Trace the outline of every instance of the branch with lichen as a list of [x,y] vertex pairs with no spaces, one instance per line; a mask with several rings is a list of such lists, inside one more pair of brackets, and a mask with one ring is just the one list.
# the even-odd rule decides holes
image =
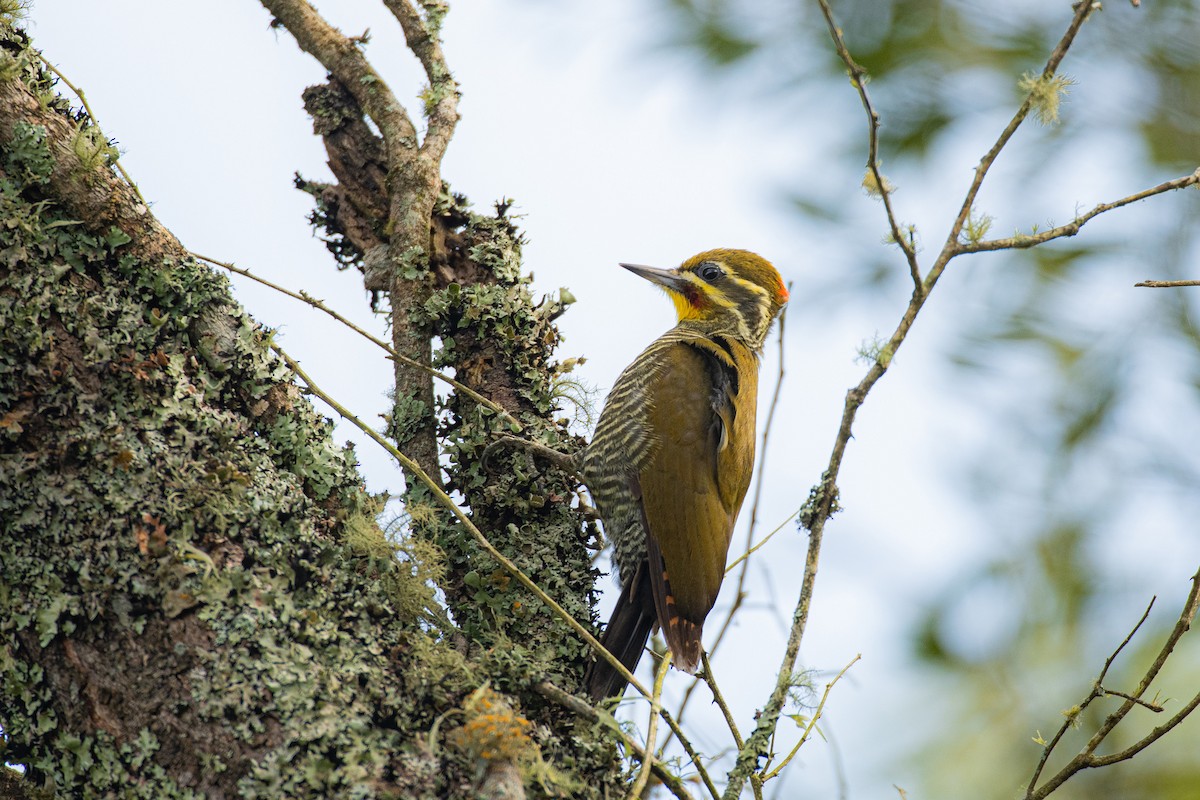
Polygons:
[[[51,62],[40,52],[36,53],[47,70],[54,74],[79,100],[92,127],[86,130],[91,131],[93,137],[102,140],[98,142],[92,142],[88,148],[96,154],[104,156],[118,171],[133,191],[142,205],[146,205],[145,200],[136,184],[120,162],[116,148],[109,145],[107,140],[100,131],[99,122],[82,89],[73,83]],[[87,164],[88,159],[83,158],[77,143],[76,151],[87,170],[92,168],[97,164]],[[81,127],[78,135],[82,138],[86,128]]]
[[441,47],[440,38],[441,25],[448,8],[444,0],[426,0],[421,3],[426,13],[419,13],[410,0],[384,0],[384,4],[393,14],[401,26],[409,49],[419,58],[429,83],[423,95],[428,126],[420,148],[425,158],[439,163],[449,143],[458,119],[457,104],[459,96],[458,87],[451,74]]
[[[431,217],[441,188],[440,163],[457,122],[457,88],[443,58],[437,39],[440,18],[446,9],[431,2],[424,18],[404,0],[396,0],[389,5],[400,21],[407,40],[430,74],[430,99],[436,93],[436,100],[427,104],[428,128],[423,142],[419,142],[416,127],[398,99],[362,53],[362,41],[345,36],[327,22],[304,0],[261,0],[264,5],[305,51],[318,60],[377,126],[382,137],[386,182],[382,203],[387,209],[384,230],[388,238],[381,253],[367,253],[384,277],[378,280],[391,297],[394,349],[423,364],[432,359],[431,332],[413,319],[413,311],[422,307],[430,296]],[[396,361],[396,404],[393,414],[393,431],[399,445],[409,451],[435,480],[440,480],[434,422],[432,384],[427,374]]]
[[777,777],[781,772],[794,758],[802,747],[807,741],[821,718],[833,687],[840,681],[853,665],[861,659],[861,653],[857,655],[849,662],[826,684],[820,700],[812,714],[804,724],[803,729],[798,741],[775,768],[770,768],[770,759],[763,767],[764,774],[760,777],[762,783]]
[[[837,509],[838,494],[836,484],[857,413],[874,385],[883,377],[936,284],[953,257],[985,248],[981,233],[978,242],[964,241],[963,232],[969,220],[981,220],[973,205],[993,163],[1031,112],[1039,112],[1044,118],[1050,116],[1048,93],[1061,91],[1066,85],[1055,78],[1059,67],[1087,18],[1100,7],[1098,3],[1085,1],[1076,4],[1073,17],[1036,80],[1027,79],[1027,96],[979,163],[943,247],[910,300],[896,328],[861,381],[847,392],[843,413],[827,468],[800,516],[803,525],[809,532],[809,544],[802,582],[776,684],[759,715],[758,724],[739,753],[724,795],[729,800],[736,798],[768,749],[785,701],[809,615],[825,523]],[[836,50],[849,54],[826,0],[818,0],[827,19]],[[1193,175],[1127,198],[1128,202],[1195,183]],[[871,172],[885,197],[889,194],[881,176]],[[1128,203],[1120,201],[1098,209],[1093,216]],[[860,79],[855,86],[870,113]],[[1067,235],[1070,225],[1050,232],[1059,236]],[[898,241],[902,240],[889,213],[889,222]],[[849,66],[854,60],[842,57]]]
[[303,383],[307,390],[320,399],[344,419],[357,427],[373,441],[388,452],[395,461],[421,481],[443,508],[452,514],[486,552],[512,576],[551,610],[602,657],[620,671],[634,689],[646,697],[650,696],[648,691],[612,654],[608,652],[590,632],[523,572],[520,568],[497,549],[467,515],[413,459],[399,450],[314,382],[307,372],[277,344],[272,343],[271,347]]
[[[343,639],[354,624],[354,634],[369,640],[375,624],[388,635],[430,619],[418,611],[401,613],[404,598],[391,597],[393,587],[415,583],[426,590],[429,573],[412,565],[412,581],[406,581],[415,549],[408,548],[409,561],[396,557],[396,550],[381,538],[373,516],[379,509],[365,500],[360,487],[346,476],[353,474],[353,454],[329,446],[327,421],[315,417],[281,365],[268,359],[264,369],[258,360],[264,335],[258,327],[227,308],[227,298],[209,303],[210,288],[228,286],[224,279],[194,263],[179,243],[155,221],[130,187],[111,173],[111,164],[80,147],[68,105],[50,93],[51,78],[35,74],[29,83],[24,80],[28,71],[37,72],[37,60],[3,65],[7,78],[0,81],[0,136],[5,136],[8,174],[1,178],[29,179],[27,191],[54,202],[33,205],[33,213],[49,216],[55,237],[79,236],[88,254],[86,268],[92,270],[92,250],[96,259],[107,258],[110,251],[120,249],[120,269],[107,265],[98,266],[106,281],[119,273],[121,278],[139,278],[140,264],[154,264],[153,290],[177,294],[157,300],[156,307],[140,308],[145,291],[122,291],[123,302],[147,317],[141,323],[122,322],[119,328],[138,331],[137,341],[185,324],[196,354],[188,357],[167,346],[166,351],[118,352],[95,358],[85,347],[90,359],[102,365],[119,356],[110,371],[136,382],[162,382],[162,376],[211,369],[196,387],[183,382],[174,396],[192,402],[219,405],[218,401],[243,405],[252,418],[248,423],[235,416],[219,417],[225,442],[243,433],[259,437],[249,446],[230,454],[220,454],[215,463],[199,462],[189,475],[203,484],[203,490],[188,494],[203,499],[214,493],[229,502],[261,503],[262,520],[240,509],[226,517],[242,527],[218,552],[187,540],[175,541],[176,529],[218,532],[225,529],[210,521],[186,527],[179,515],[146,512],[136,516],[137,524],[130,536],[139,555],[145,559],[170,558],[179,562],[165,573],[175,581],[208,581],[233,593],[213,600],[189,584],[171,587],[163,604],[171,618],[193,627],[175,641],[202,641],[209,633],[202,619],[240,607],[240,591],[255,592],[257,606],[272,612],[271,625],[293,626],[288,633],[302,635],[317,630],[332,645],[340,638],[326,635],[326,626],[341,626]],[[309,768],[340,781],[344,771],[311,762],[317,748],[353,754],[349,760],[381,791],[392,791],[392,785],[377,779],[376,765],[393,758],[400,762],[387,764],[394,774],[409,774],[402,765],[414,761],[410,775],[443,775],[457,781],[459,773],[444,763],[450,758],[423,752],[408,753],[401,737],[423,732],[392,702],[400,699],[427,704],[422,710],[432,710],[459,691],[460,678],[477,669],[488,677],[497,677],[519,696],[522,685],[514,676],[528,676],[533,659],[515,660],[513,654],[532,645],[524,639],[517,646],[481,648],[479,637],[470,642],[474,650],[470,671],[461,665],[461,656],[449,644],[468,641],[456,628],[445,641],[438,641],[427,631],[407,631],[403,647],[381,635],[382,645],[365,657],[372,671],[356,663],[359,680],[345,682],[336,691],[325,684],[326,703],[314,703],[294,692],[305,703],[299,710],[288,706],[283,692],[274,692],[274,703],[261,707],[213,692],[213,702],[229,706],[229,717],[218,710],[211,719],[243,721],[234,707],[273,714],[277,724],[258,752],[276,759],[275,745],[287,749],[294,725],[327,731],[319,736],[310,734],[304,745],[293,749],[297,771],[275,773],[275,761],[259,764],[256,780],[299,781]],[[584,611],[577,618],[588,620],[587,600],[593,583],[575,513],[556,495],[571,496],[571,487],[562,476],[534,476],[533,485],[549,487],[544,496],[526,490],[522,499],[529,503],[539,501],[550,513],[540,518],[536,510],[529,512],[530,528],[542,534],[548,545],[559,549],[540,558],[536,568],[561,577],[554,589]],[[551,400],[553,371],[540,370],[546,390],[534,392],[526,384],[494,382],[503,396],[491,400],[478,386],[474,372],[463,369],[454,380],[450,402],[463,401],[456,411],[482,436],[494,427],[510,431],[518,414],[523,425],[546,420],[553,410]],[[503,257],[480,269],[481,276],[500,269],[507,283],[465,280],[457,288],[468,289],[455,298],[447,280],[437,302],[457,314],[465,298],[482,309],[502,296],[529,308],[529,314],[514,315],[546,344],[558,341],[545,335],[552,318],[568,302],[562,298],[539,306],[531,302],[516,260]],[[620,780],[613,749],[605,747],[602,733],[564,735],[553,710],[538,702],[528,713],[543,734],[542,744],[551,760],[561,758],[581,774],[593,775],[592,792],[603,792]],[[470,232],[461,229],[456,211],[430,214],[429,224],[439,224],[439,236],[474,236],[476,231],[498,231],[494,240],[473,239],[481,262],[505,248],[500,240],[518,238],[504,219],[466,221]],[[241,573],[231,561],[250,548],[256,525],[286,527],[305,524],[304,537],[271,539],[270,554],[253,551],[256,565],[270,565],[260,576],[257,572],[235,592],[224,584],[239,580]],[[270,472],[261,466],[245,467],[241,462],[276,447],[285,450],[279,458],[295,470],[277,482],[285,488],[281,510],[265,501],[261,492]],[[543,658],[535,662],[536,674],[560,667],[562,680],[579,680],[571,672],[571,657],[583,658],[588,645],[573,632],[543,643],[551,652],[565,643],[571,653],[556,662]],[[230,660],[222,648],[215,648],[204,670],[218,688],[226,678],[247,685],[238,672],[253,656],[244,654]],[[187,752],[206,759],[210,751],[188,737],[202,737],[210,733],[204,724],[182,726],[165,739],[173,752]],[[34,759],[26,759],[24,720],[6,716],[5,731],[15,748],[8,750],[26,763],[42,761],[48,774],[53,774],[52,757],[39,750]],[[236,783],[249,767],[235,746],[219,750],[226,757],[240,759],[219,770],[191,770],[216,784]],[[135,487],[123,486],[139,457],[132,447],[99,459],[97,468],[113,470],[123,480],[122,491],[134,498]],[[90,668],[92,657],[103,652],[81,640],[73,646],[74,661],[60,659],[68,671]],[[541,602],[524,603],[534,614],[515,612],[511,615],[546,632],[556,627],[544,623],[550,612],[540,611]],[[374,707],[387,716],[389,724],[375,726],[360,717],[359,700],[375,692]],[[0,435],[21,436],[22,423],[30,412],[20,408],[0,419]],[[428,682],[429,665],[414,665],[424,653],[435,651],[450,672]],[[302,605],[308,601],[330,602],[330,587],[339,588],[352,584],[356,589],[337,599],[344,607],[333,610],[323,605],[315,612]],[[139,435],[138,421],[129,421],[119,436],[110,430],[98,441],[115,444]],[[71,620],[72,610],[66,607],[60,624],[56,614],[48,612],[38,617],[46,624],[76,625],[81,634],[92,630]],[[405,510],[413,527],[429,524],[428,508],[413,502]],[[79,291],[87,291],[89,278],[76,279],[69,269],[72,292],[41,293],[45,297],[74,298]],[[333,707],[344,713],[335,723],[309,724],[312,712]],[[101,707],[107,728],[120,731],[127,719]],[[447,340],[442,363],[455,364],[466,353],[461,341],[455,353]],[[84,738],[83,756],[109,757],[109,750]],[[285,665],[292,662],[265,644],[256,648],[243,648],[249,654],[261,652]],[[398,679],[395,675],[379,676],[373,658],[406,671]],[[143,652],[117,636],[98,636],[115,647],[124,647],[130,656]],[[194,665],[190,652],[170,663],[183,666],[177,674],[188,675]],[[22,499],[16,484],[0,500],[8,508]],[[312,583],[300,599],[292,597],[290,580]],[[439,310],[423,304],[419,309],[428,324],[439,318]],[[358,647],[341,641],[342,658],[360,657]],[[550,528],[540,523],[551,515],[556,519],[558,540],[547,538]],[[311,641],[302,651],[325,657],[334,650],[316,647]],[[291,294],[328,313],[335,313],[319,302],[296,292]],[[355,741],[328,744],[351,728],[355,730]],[[244,387],[238,384],[245,367],[257,376]],[[99,309],[103,305],[90,299],[85,305],[76,299],[75,308]],[[479,487],[471,487],[473,512],[487,503],[473,495]],[[344,493],[350,496],[344,521],[338,504]],[[292,643],[289,636],[270,633],[284,649]],[[279,790],[265,794],[299,796],[281,782]],[[26,587],[14,580],[12,597],[22,597]],[[454,469],[466,462],[467,449],[460,449]],[[365,742],[372,744],[370,761],[360,755]],[[180,700],[181,715],[186,719],[192,706]],[[182,448],[172,449],[172,462],[184,457]],[[484,574],[483,580],[501,583],[503,576]],[[123,656],[108,657],[106,663],[124,665]],[[50,630],[46,640],[56,648],[60,643]],[[291,610],[302,614],[303,623],[297,628]],[[438,268],[457,269],[464,265],[442,262]],[[450,627],[442,617],[434,623],[443,631]],[[188,691],[188,683],[174,679],[172,685]],[[353,695],[354,704],[339,705],[345,695]],[[71,342],[70,336],[55,335],[56,343]],[[418,368],[427,376],[434,370],[431,364]],[[174,492],[190,483],[171,484],[167,488]],[[268,572],[275,584],[260,586]],[[17,564],[17,548],[5,549]],[[411,796],[403,786],[394,791],[399,796]],[[451,207],[462,202],[438,196]],[[194,436],[187,441],[203,444],[209,440]],[[7,329],[19,335],[23,329],[19,324]],[[139,755],[149,770],[155,762]],[[436,686],[437,699],[431,699],[429,686]],[[129,565],[135,569],[143,565],[135,558]],[[178,285],[181,275],[193,284]],[[54,447],[46,447],[46,455],[59,451]],[[515,546],[517,560],[526,555]],[[85,267],[75,263],[74,270],[82,273]],[[49,570],[54,560],[42,559]],[[151,580],[145,583],[150,591],[156,587]],[[277,559],[291,560],[285,565],[276,564]],[[179,320],[169,310],[179,308]],[[110,392],[104,392],[105,402],[111,402]],[[110,524],[122,524],[120,514]],[[144,663],[158,663],[154,658],[146,657]],[[98,344],[105,344],[103,337],[93,337]],[[393,355],[410,360],[392,348]],[[421,686],[407,686],[409,679]],[[21,666],[25,653],[15,663]],[[195,708],[209,708],[197,702]]]
[[[520,236],[499,203],[494,217],[475,214],[442,184],[439,165],[456,124],[458,92],[438,41],[445,3],[386,1],[429,80],[422,95],[428,128],[418,143],[410,118],[361,53],[366,38],[348,39],[326,23],[302,0],[264,0],[263,4],[331,74],[329,85],[307,89],[304,99],[325,145],[338,187],[297,181],[319,201],[314,222],[327,228],[340,263],[362,266],[367,288],[390,294],[394,354],[398,355],[394,406],[389,419],[389,436],[412,463],[401,462],[411,480],[404,504],[420,512],[419,535],[436,543],[446,556],[445,598],[467,642],[504,662],[502,672],[546,671],[572,686],[592,656],[588,644],[567,621],[591,619],[594,581],[568,476],[530,460],[524,453],[497,453],[486,459],[487,445],[515,419],[546,445],[571,450],[579,445],[556,418],[555,383],[567,369],[550,358],[559,335],[551,322],[567,303],[563,297],[535,306],[520,268]],[[454,369],[456,391],[435,399],[428,376],[430,369]],[[446,491],[460,494],[470,518],[446,506]],[[548,606],[536,586],[554,587],[555,607]],[[358,118],[363,112],[377,124],[378,138]],[[434,336],[441,343],[437,353],[429,345]],[[491,543],[476,535],[488,529]]]

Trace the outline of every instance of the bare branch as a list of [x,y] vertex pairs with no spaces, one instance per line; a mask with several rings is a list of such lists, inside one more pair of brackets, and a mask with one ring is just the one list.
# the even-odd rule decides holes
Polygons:
[[1197,694],[1167,722],[1155,728],[1145,737],[1127,749],[1105,756],[1093,756],[1086,766],[1093,767],[1102,767],[1130,759],[1179,724],[1200,705],[1200,694]]
[[1162,705],[1141,699],[1120,691],[1108,689],[1103,689],[1104,696],[1119,697],[1131,701],[1142,707],[1155,713],[1162,713],[1164,709]]
[[[1106,766],[1131,758],[1178,725],[1200,704],[1200,693],[1169,720],[1156,728],[1132,746],[1116,753],[1098,757],[1095,752],[1107,737],[1136,705],[1146,705],[1141,699],[1172,653],[1181,637],[1189,630],[1200,606],[1200,570],[1191,578],[1192,587],[1177,621],[1154,661],[1147,670],[1133,693],[1118,695],[1125,698],[1125,702],[1106,717],[1081,751],[1057,773],[1039,788],[1036,784],[1046,761],[1065,731],[1065,725],[1046,747],[1025,793],[1025,800],[1042,800],[1081,770]],[[1150,612],[1148,608],[1141,621],[1107,660],[1103,669],[1086,698],[1071,714],[1068,724],[1093,700],[1108,693],[1100,684],[1116,656],[1132,637]]]
[[1147,619],[1157,599],[1156,595],[1151,599],[1146,609],[1141,617],[1130,632],[1120,644],[1106,660],[1102,669],[1095,682],[1098,686],[1104,680],[1112,664],[1123,650],[1130,642]]
[[[1192,577],[1192,587],[1179,618],[1155,660],[1148,669],[1132,694],[1136,698],[1141,698],[1145,693],[1168,659],[1182,635],[1188,631],[1200,605],[1200,571]],[[1087,752],[1093,752],[1108,734],[1128,713],[1134,706],[1133,700],[1127,700],[1124,704],[1109,716],[1087,745]]]
[[[1008,249],[1019,249],[1030,248],[1055,239],[1075,236],[1086,223],[1103,213],[1164,193],[1200,184],[1200,168],[1191,174],[1177,178],[1109,203],[1101,203],[1069,223],[1034,234],[1022,234],[1009,238],[960,243],[956,251],[961,254]],[[1200,281],[1194,282],[1165,282],[1171,285],[1200,285]],[[1136,284],[1142,286],[1161,285],[1157,282]]]
[[1135,284],[1135,287],[1160,288],[1170,288],[1200,286],[1200,280],[1184,280],[1170,281],[1148,280]]
[[854,60],[845,44],[841,29],[836,23],[827,0],[818,0],[836,50],[847,69],[852,83],[858,93],[868,120],[868,156],[866,166],[883,203],[892,238],[905,255],[914,284],[914,293],[919,295],[925,292],[914,244],[904,236],[896,219],[891,202],[891,195],[894,191],[880,171],[878,155],[878,136],[880,117],[873,105],[866,87],[869,77],[865,69]]
[[1101,684],[1113,662],[1132,639],[1147,619],[1157,598],[1152,598],[1142,616],[1125,638],[1107,658],[1087,697],[1077,705],[1071,714],[1065,715],[1065,719],[1049,742],[1044,745],[1043,751],[1029,784],[1030,788],[1035,786],[1050,756],[1062,738],[1075,722],[1085,708],[1102,694]]
[[736,744],[739,749],[744,745],[744,741],[733,717],[732,713],[719,688],[711,669],[708,653],[702,650],[701,655],[703,670],[702,676],[704,681],[709,687],[712,692],[714,700],[722,712]]
[[[1034,107],[1034,95],[1032,90],[993,145],[980,161],[957,217],[951,229],[942,252],[926,280],[927,290],[935,282],[945,264],[958,252],[959,238],[985,178],[1000,153]],[[1083,24],[1092,13],[1100,8],[1100,3],[1093,0],[1082,0],[1075,5],[1075,14],[1066,32],[1055,47],[1041,74],[1043,81],[1053,77]]]

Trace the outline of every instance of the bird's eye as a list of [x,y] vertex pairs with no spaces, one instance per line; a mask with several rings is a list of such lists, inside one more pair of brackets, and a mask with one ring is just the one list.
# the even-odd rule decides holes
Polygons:
[[705,263],[697,271],[698,276],[708,282],[713,282],[724,274],[720,267],[711,263]]

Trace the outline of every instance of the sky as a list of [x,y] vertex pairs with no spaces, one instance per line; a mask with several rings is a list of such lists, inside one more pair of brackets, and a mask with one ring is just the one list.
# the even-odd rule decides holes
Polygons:
[[[859,344],[892,330],[903,308],[874,306],[835,317],[814,314],[805,287],[835,279],[847,266],[835,243],[783,207],[786,176],[802,175],[805,190],[837,195],[852,212],[873,221],[864,235],[883,238],[883,211],[860,190],[861,169],[822,158],[825,146],[863,131],[856,96],[830,97],[820,114],[745,100],[745,86],[698,73],[685,57],[658,46],[647,11],[628,0],[583,4],[468,0],[454,4],[444,30],[445,52],[462,89],[461,120],[443,166],[443,177],[482,209],[510,197],[530,242],[524,252],[536,295],[567,287],[579,299],[559,322],[566,339],[560,356],[588,359],[575,373],[601,396],[642,348],[674,323],[671,305],[658,291],[616,266],[621,261],[670,267],[709,247],[741,247],[764,254],[794,286],[782,350],[787,377],[767,457],[760,534],[790,517],[818,481],[833,444],[846,392],[868,368],[855,357]],[[106,135],[119,141],[123,162],[160,219],[189,249],[231,262],[291,288],[306,290],[375,332],[384,332],[383,318],[371,316],[357,272],[338,272],[306,221],[311,200],[292,187],[293,173],[327,179],[323,149],[301,107],[300,92],[324,73],[255,3],[220,0],[202,4],[35,1],[29,17],[34,42],[86,95]],[[901,758],[906,736],[880,736],[881,725],[908,725],[915,675],[904,642],[923,602],[986,548],[939,460],[955,436],[968,434],[972,420],[940,402],[933,374],[945,329],[934,302],[859,415],[840,483],[845,510],[829,524],[802,662],[822,684],[858,654],[863,657],[834,691],[826,709],[825,740],[813,739],[789,773],[784,791],[831,797],[843,785],[852,797],[891,797],[911,776]],[[713,665],[745,733],[774,680],[802,573],[806,540],[788,525],[751,572],[749,607]],[[235,295],[255,319],[280,331],[277,339],[326,390],[369,420],[386,410],[391,368],[382,355],[322,314],[237,277]],[[330,21],[348,34],[372,32],[367,56],[411,110],[423,80],[394,22],[373,3],[322,3]],[[958,167],[936,177],[914,217],[944,220],[951,185],[961,195],[982,139],[949,156]],[[335,437],[354,442],[370,490],[396,489],[401,480],[386,455],[343,422]],[[698,747],[711,753],[722,748],[723,723],[706,699],[690,707]],[[773,334],[762,363],[760,422],[780,364],[781,347]],[[679,697],[690,678],[674,672],[667,695]],[[733,550],[746,538],[744,512]]]

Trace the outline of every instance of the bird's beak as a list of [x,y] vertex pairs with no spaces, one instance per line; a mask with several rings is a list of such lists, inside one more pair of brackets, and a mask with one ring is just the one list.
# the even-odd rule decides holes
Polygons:
[[621,266],[637,275],[674,292],[682,292],[687,283],[675,270],[669,270],[634,264],[620,263]]

